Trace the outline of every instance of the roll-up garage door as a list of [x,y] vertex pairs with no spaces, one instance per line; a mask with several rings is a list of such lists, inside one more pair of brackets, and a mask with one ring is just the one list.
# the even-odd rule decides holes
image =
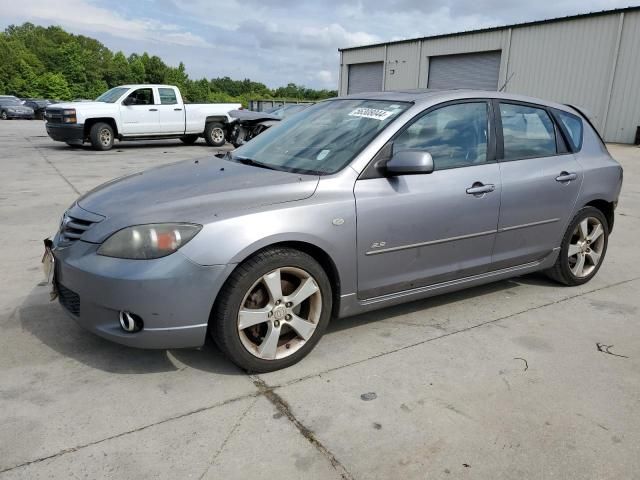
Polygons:
[[497,90],[500,67],[501,51],[491,51],[477,53],[435,56],[429,58],[428,88],[443,89],[465,88],[483,90]]
[[348,93],[373,92],[382,90],[383,74],[383,62],[372,62],[370,63],[353,64],[349,65],[348,80]]

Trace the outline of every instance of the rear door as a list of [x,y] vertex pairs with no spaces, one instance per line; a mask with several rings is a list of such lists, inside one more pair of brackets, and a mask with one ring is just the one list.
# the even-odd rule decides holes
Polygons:
[[158,106],[160,127],[161,133],[172,134],[183,134],[185,131],[185,112],[183,106],[179,100],[178,95],[175,89],[171,87],[158,87],[158,96],[160,101]]
[[490,103],[481,99],[435,106],[411,124],[393,140],[393,151],[417,149],[429,152],[434,159],[435,171],[430,174],[404,175],[389,177],[380,176],[357,180],[355,187],[357,218],[358,296],[364,299],[447,281],[482,273],[489,269],[498,220],[500,193],[499,167],[495,160]]
[[120,112],[122,124],[122,134],[125,136],[140,136],[160,134],[159,115],[156,94],[153,87],[144,87],[133,90],[123,101],[120,106]]
[[495,110],[500,112],[498,126],[498,152],[502,187],[499,225],[494,254],[493,268],[498,269],[540,260],[560,245],[562,236],[570,219],[581,186],[583,175],[582,168],[569,148],[549,109],[538,105],[514,102],[495,101]]

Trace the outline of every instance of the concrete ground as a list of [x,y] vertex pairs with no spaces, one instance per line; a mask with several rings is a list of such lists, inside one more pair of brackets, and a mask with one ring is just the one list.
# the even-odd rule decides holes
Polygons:
[[316,349],[298,365],[272,374],[249,376],[227,362],[210,342],[201,350],[143,351],[117,346],[82,330],[63,313],[58,303],[50,303],[40,269],[42,239],[56,231],[61,215],[78,195],[109,179],[163,163],[213,154],[203,142],[188,147],[176,142],[123,144],[109,152],[72,149],[48,139],[41,121],[0,121],[0,476],[0,480],[16,478],[221,478],[341,478],[345,479],[436,478],[516,479],[531,478],[638,479],[640,464],[640,268],[640,148],[610,145],[611,152],[625,167],[625,183],[605,264],[592,282],[579,288],[563,288],[536,274],[335,322]]

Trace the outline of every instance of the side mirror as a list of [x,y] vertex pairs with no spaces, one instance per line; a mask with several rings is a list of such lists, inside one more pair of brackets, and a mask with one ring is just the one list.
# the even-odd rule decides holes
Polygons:
[[420,150],[404,150],[395,153],[385,165],[385,169],[388,175],[393,176],[398,175],[421,174],[428,174],[434,172],[434,163],[430,153]]
[[128,106],[133,105],[134,103],[134,99],[131,97],[126,97],[122,102],[123,105]]

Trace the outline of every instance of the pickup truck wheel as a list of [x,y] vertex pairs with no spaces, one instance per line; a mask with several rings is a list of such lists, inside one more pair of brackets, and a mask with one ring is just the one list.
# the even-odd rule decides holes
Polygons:
[[235,269],[220,292],[212,313],[211,335],[217,344],[230,360],[243,369],[259,373],[277,370],[292,365],[300,360],[312,350],[321,338],[330,320],[332,305],[332,289],[327,274],[314,258],[303,252],[289,248],[269,248],[258,253],[246,260]]
[[224,127],[221,123],[215,122],[211,122],[206,124],[204,133],[204,137],[207,144],[211,146],[218,147],[225,145],[225,131]]
[[109,150],[113,147],[114,139],[114,135],[113,128],[109,124],[100,122],[92,125],[90,132],[90,139],[92,147],[96,150],[104,151]]
[[191,145],[195,143],[198,139],[199,136],[197,135],[187,135],[180,137],[180,139],[183,143],[187,145]]

